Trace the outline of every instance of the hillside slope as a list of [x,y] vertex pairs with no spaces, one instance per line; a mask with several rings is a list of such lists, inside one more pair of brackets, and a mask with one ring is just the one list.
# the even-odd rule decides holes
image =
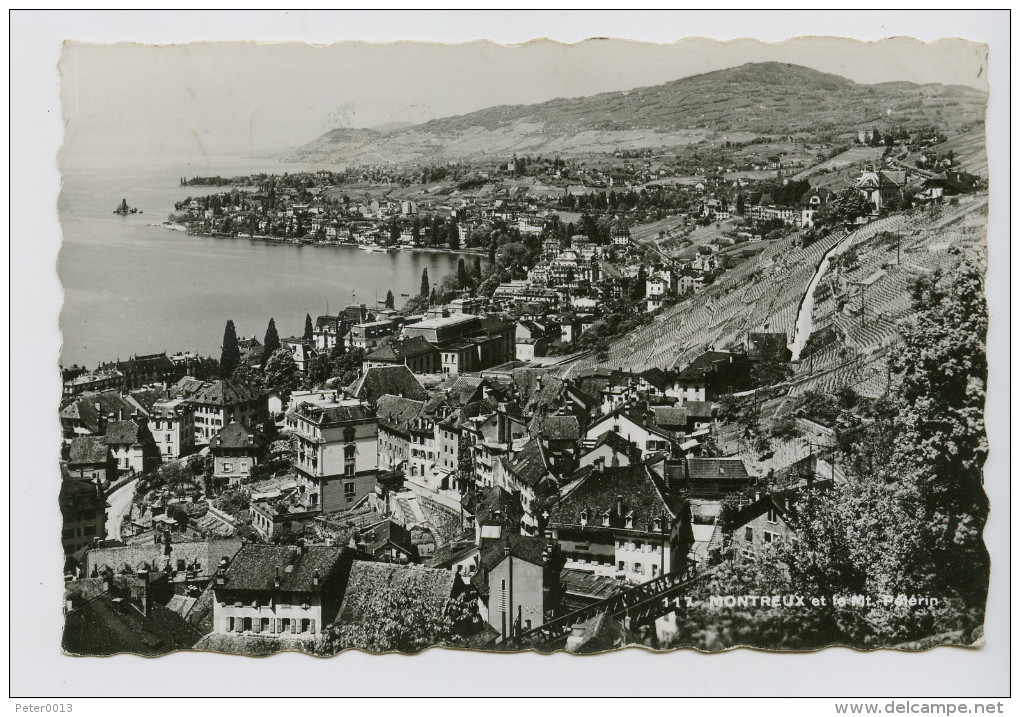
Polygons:
[[287,159],[305,161],[371,162],[434,161],[512,152],[576,153],[687,145],[725,132],[730,140],[769,134],[843,135],[861,126],[925,123],[951,129],[982,121],[988,95],[968,87],[917,84],[898,82],[867,85],[800,66],[773,62],[749,64],[685,78],[657,86],[577,98],[561,98],[534,105],[499,106],[395,130],[385,134],[364,130],[335,130],[290,153]]

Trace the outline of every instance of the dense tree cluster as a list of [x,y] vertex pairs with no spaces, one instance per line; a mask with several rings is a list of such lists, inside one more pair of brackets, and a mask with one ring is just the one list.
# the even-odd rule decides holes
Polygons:
[[[801,595],[827,598],[823,604],[763,610],[690,608],[680,617],[675,642],[713,650],[742,644],[773,648],[806,649],[838,644],[868,647],[899,645],[939,634],[944,641],[973,642],[982,626],[990,563],[981,537],[988,510],[981,470],[987,453],[983,416],[987,367],[985,349],[987,314],[979,272],[966,266],[956,275],[923,282],[916,293],[916,321],[889,363],[895,382],[890,398],[868,402],[845,389],[832,397],[811,396],[802,403],[812,417],[835,427],[847,479],[824,490],[808,490],[791,515],[799,540],[779,543],[758,560],[745,561],[732,552],[722,551],[711,578],[698,589],[698,595]],[[866,602],[853,605],[853,597],[862,595]]]

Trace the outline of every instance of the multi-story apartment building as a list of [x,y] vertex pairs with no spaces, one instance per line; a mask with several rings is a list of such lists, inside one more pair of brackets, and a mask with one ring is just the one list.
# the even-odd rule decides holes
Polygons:
[[149,418],[149,427],[160,454],[164,460],[180,458],[193,452],[195,447],[195,410],[193,405],[185,399],[178,398],[156,401]]
[[394,337],[397,332],[397,325],[392,321],[384,320],[356,324],[352,327],[347,337],[349,347],[369,350],[374,349]]
[[288,413],[286,419],[287,430],[297,440],[295,467],[307,504],[326,513],[345,509],[375,489],[379,465],[378,437],[379,431],[379,419],[369,406],[353,399],[341,399],[335,403],[319,405],[304,403]]

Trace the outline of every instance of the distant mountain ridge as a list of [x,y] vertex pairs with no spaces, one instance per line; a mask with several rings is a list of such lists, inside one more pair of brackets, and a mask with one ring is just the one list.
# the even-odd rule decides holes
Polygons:
[[665,84],[575,98],[560,98],[531,105],[503,105],[405,127],[333,130],[291,153],[286,159],[307,161],[370,162],[438,161],[507,152],[555,152],[564,154],[687,145],[725,133],[735,140],[761,135],[849,133],[864,125],[927,123],[947,127],[969,125],[983,120],[987,94],[969,87],[895,82],[867,85],[798,65],[768,62],[752,63],[675,80]]

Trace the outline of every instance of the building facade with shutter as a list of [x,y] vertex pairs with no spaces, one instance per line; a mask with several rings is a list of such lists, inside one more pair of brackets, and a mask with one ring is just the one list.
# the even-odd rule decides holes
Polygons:
[[213,632],[250,637],[255,636],[282,639],[317,639],[324,626],[332,622],[339,610],[354,554],[350,549],[338,547],[311,547],[249,544],[242,547],[231,562],[214,577]]

